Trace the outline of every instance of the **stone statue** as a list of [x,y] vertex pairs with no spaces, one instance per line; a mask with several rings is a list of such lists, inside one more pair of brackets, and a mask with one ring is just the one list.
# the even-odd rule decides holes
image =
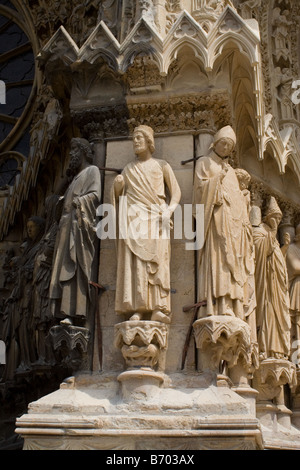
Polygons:
[[6,344],[7,352],[7,358],[5,370],[2,379],[4,381],[12,379],[16,369],[23,370],[29,370],[31,365],[36,360],[35,337],[32,310],[32,283],[35,258],[37,254],[45,227],[45,221],[42,217],[33,216],[27,220],[27,230],[28,238],[22,245],[22,255],[14,259],[16,273],[15,282],[15,286],[11,293],[10,297],[6,300],[4,314],[5,319],[4,332],[4,340]]
[[[170,165],[166,161],[151,158],[155,148],[153,131],[150,127],[142,125],[135,128],[133,135],[133,146],[137,158],[126,166],[122,173],[115,178],[112,190],[112,197],[125,223],[118,224],[119,235],[125,231],[127,235],[118,237],[117,255],[118,259],[115,309],[118,314],[130,314],[130,320],[141,320],[145,315],[150,314],[151,320],[169,323],[171,310],[170,301],[170,240],[168,236],[164,237],[164,226],[169,229],[171,222],[170,218],[178,204],[181,196],[180,189]],[[134,233],[133,227],[137,220],[140,226],[140,235]],[[170,194],[169,206],[166,202],[166,187]],[[153,225],[159,226],[159,233],[152,232]]]
[[279,359],[287,359],[290,352],[290,326],[288,279],[285,258],[280,248],[279,242],[276,237],[279,223],[282,217],[282,213],[275,198],[271,197],[267,211],[262,223],[258,226],[253,226],[253,236],[255,247],[256,266],[255,275],[257,306],[257,318],[258,340],[260,355],[260,359],[272,358]]
[[54,250],[60,215],[60,211],[58,210],[60,197],[57,195],[51,195],[45,200],[46,223],[45,232],[40,244],[38,252],[35,258],[32,288],[32,305],[36,337],[36,348],[39,363],[45,363],[49,358],[46,349],[46,338],[48,327],[51,323],[52,317],[50,308],[49,291],[52,269],[52,265],[54,254]]
[[[292,342],[295,341],[300,342],[300,224],[296,228],[296,233],[292,244],[290,244],[287,250],[286,255],[286,261],[288,273],[289,283],[290,305],[290,311],[292,326]],[[296,345],[299,347],[299,344]]]
[[253,258],[254,254],[251,229],[248,210],[248,194],[246,198],[240,187],[236,172],[228,162],[228,158],[234,148],[236,141],[236,136],[231,126],[225,126],[215,134],[211,152],[208,156],[200,158],[197,162],[195,171],[193,200],[194,204],[204,204],[204,245],[198,252],[198,302],[206,302],[206,306],[201,306],[199,313],[200,318],[215,315],[229,315],[245,320],[249,312],[249,277],[253,272]]
[[255,313],[256,305],[255,278],[255,271],[254,248],[252,229],[252,226],[250,221],[251,205],[251,194],[248,188],[251,180],[251,175],[245,170],[239,168],[235,170],[239,182],[240,188],[245,199],[245,211],[243,216],[243,220],[245,224],[244,236],[245,234],[247,239],[244,243],[251,247],[251,257],[248,261],[248,278],[247,283],[245,286],[245,300],[244,309],[246,320],[250,327],[251,331],[251,337],[254,342],[257,342],[256,321],[256,311]]
[[55,254],[49,295],[52,305],[52,312],[56,317],[69,324],[75,320],[79,322],[86,319],[91,298],[90,286],[92,265],[95,252],[96,226],[96,210],[100,201],[101,190],[100,173],[98,168],[92,164],[92,152],[89,142],[81,138],[73,138],[71,142],[69,173],[75,175],[64,196],[63,209],[56,240]]

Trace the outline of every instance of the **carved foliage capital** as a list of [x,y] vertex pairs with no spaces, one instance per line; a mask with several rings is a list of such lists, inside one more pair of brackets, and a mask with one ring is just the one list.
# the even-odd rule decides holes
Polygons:
[[199,350],[211,356],[211,364],[216,369],[221,361],[226,361],[229,367],[233,367],[241,359],[248,364],[252,364],[252,355],[253,353],[251,341],[251,334],[250,329],[246,322],[238,318],[223,315],[221,316],[212,316],[200,319],[195,322],[193,326],[194,330],[196,345]]
[[115,325],[115,339],[114,343],[116,347],[120,349],[129,368],[136,367],[149,367],[153,369],[158,362],[161,351],[165,350],[167,346],[168,332],[168,327],[163,323],[152,321],[127,321]]

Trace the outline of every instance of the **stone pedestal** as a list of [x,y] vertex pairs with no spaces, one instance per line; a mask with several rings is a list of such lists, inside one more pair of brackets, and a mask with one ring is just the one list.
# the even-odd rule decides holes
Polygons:
[[[197,344],[207,345],[210,340],[217,345],[211,362],[204,346],[204,358],[208,367],[202,372],[186,372],[167,374],[163,371],[163,357],[168,343],[169,326],[156,321],[126,321],[115,325],[115,346],[121,350],[125,364],[125,370],[108,373],[80,374],[62,384],[59,390],[31,404],[27,414],[18,419],[16,432],[24,436],[24,449],[117,449],[130,450],[225,449],[262,449],[261,431],[251,399],[251,391],[244,379],[242,351],[246,350],[247,325],[233,319],[209,319]],[[218,361],[226,358],[234,370],[235,390],[231,388],[232,382],[226,374],[219,374],[217,369]],[[200,332],[203,321],[195,324],[195,331]],[[232,341],[225,341],[225,330]],[[231,334],[233,330],[236,334],[232,339]]]
[[[260,425],[253,404],[254,393],[246,380],[252,358],[248,325],[238,319],[229,317],[213,317],[196,321],[194,328],[197,345],[203,356],[203,371],[167,373],[162,369],[161,358],[167,346],[169,326],[159,322],[149,321],[126,321],[115,326],[115,346],[122,351],[126,370],[107,373],[79,374],[63,383],[58,391],[30,404],[28,413],[17,420],[17,431],[24,439],[24,449],[115,449],[132,450],[225,449],[230,450],[263,449]],[[220,361],[226,361],[226,367],[220,368]],[[227,373],[232,369],[232,380]]]
[[292,420],[293,413],[285,406],[284,386],[288,384],[292,389],[296,383],[296,369],[294,364],[287,360],[283,359],[268,358],[262,361],[259,368],[254,374],[253,385],[258,390],[257,404],[256,408],[257,416],[261,423],[264,438],[267,448],[282,449],[297,449],[300,443],[300,431],[293,425]]
[[74,371],[87,366],[87,355],[90,338],[90,331],[86,328],[63,323],[52,327],[49,332],[48,339],[51,343],[54,355],[57,355],[56,361],[73,364],[72,365]]
[[152,399],[159,394],[159,389],[162,384],[164,380],[163,375],[158,373],[154,371],[150,369],[129,370],[122,373],[118,376],[118,380],[121,384],[122,390],[122,396],[125,402],[133,401],[138,400],[147,400]]
[[220,316],[212,316],[199,319],[193,324],[196,343],[199,353],[199,358],[200,368],[204,371],[210,370],[213,382],[220,386],[224,385],[229,387],[246,400],[249,404],[251,413],[255,416],[255,411],[256,399],[258,392],[251,387],[249,381],[252,377],[255,368],[258,367],[258,351],[257,344],[251,341],[251,332],[249,327],[246,322],[238,318],[224,315]]
[[206,374],[192,373],[164,374],[139,369],[123,372],[80,374],[65,381],[57,391],[30,404],[28,413],[18,418],[16,432],[24,437],[24,450],[123,450],[214,450],[218,449],[235,450],[251,450],[263,448],[259,422],[252,413],[246,400],[229,388],[210,385]]
[[167,348],[168,332],[169,328],[165,324],[155,321],[142,321],[126,321],[115,326],[115,347],[120,348],[128,369],[119,375],[118,379],[121,384],[122,390],[122,394],[124,401],[128,401],[144,399],[148,399],[158,394],[159,388],[163,381],[163,376],[155,370],[160,367],[160,359]]
[[293,414],[291,419],[294,426],[300,430],[300,370],[297,366],[296,375],[297,379],[297,383],[295,387],[292,390],[292,392]]

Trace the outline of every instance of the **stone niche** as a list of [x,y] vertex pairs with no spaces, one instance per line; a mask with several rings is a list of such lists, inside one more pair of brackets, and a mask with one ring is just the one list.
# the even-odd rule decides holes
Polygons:
[[[136,320],[125,318],[115,312],[117,256],[115,239],[101,239],[97,282],[103,287],[99,296],[95,327],[91,370],[81,369],[62,382],[59,389],[29,404],[28,412],[16,420],[16,432],[24,438],[24,449],[33,450],[105,449],[110,450],[216,450],[252,450],[270,448],[300,448],[299,415],[286,406],[285,389],[294,390],[294,408],[299,410],[296,366],[286,358],[260,360],[257,342],[253,340],[253,332],[247,322],[230,314],[197,318],[197,253],[188,247],[194,236],[187,227],[191,228],[194,174],[196,159],[207,154],[215,132],[223,126],[231,124],[237,131],[237,146],[230,160],[232,166],[247,169],[253,178],[251,184],[252,208],[263,210],[268,197],[279,192],[281,205],[298,213],[298,196],[287,183],[299,181],[293,139],[284,143],[276,119],[265,115],[263,93],[263,67],[258,22],[249,16],[248,3],[244,7],[246,19],[239,15],[232,2],[184,2],[187,9],[183,11],[179,2],[167,2],[166,9],[158,2],[139,2],[139,8],[129,8],[131,2],[121,2],[125,16],[118,34],[109,29],[108,22],[100,21],[80,49],[64,27],[59,28],[39,54],[39,60],[50,80],[59,88],[58,79],[54,79],[57,69],[70,80],[70,113],[77,131],[93,143],[95,159],[102,176],[102,204],[110,203],[113,180],[132,159],[132,132],[140,124],[152,126],[155,134],[155,158],[164,159],[172,168],[181,190],[181,198],[171,238],[171,324],[148,319]],[[58,349],[66,336],[71,326],[58,329],[55,343]],[[287,157],[287,177],[283,174]],[[89,340],[85,330],[84,339]]]
[[[193,305],[195,301],[195,251],[186,249],[191,235],[186,232],[186,238],[176,239],[172,234],[171,247],[171,294],[172,316],[170,325],[148,320],[142,321],[125,320],[115,313],[114,303],[115,293],[116,253],[115,240],[101,240],[99,283],[106,288],[100,295],[99,309],[101,313],[102,359],[101,365],[97,352],[100,345],[95,343],[94,371],[90,373],[82,371],[62,383],[59,390],[29,405],[28,413],[17,420],[17,430],[24,438],[24,449],[121,449],[125,450],[226,449],[246,450],[263,448],[263,440],[255,409],[256,392],[249,384],[253,363],[248,327],[244,322],[223,323],[213,322],[202,331],[194,317]],[[183,214],[192,200],[193,166],[180,163],[194,156],[195,140],[193,134],[180,134],[155,138],[155,157],[167,160],[171,165],[182,190],[180,206]],[[132,158],[132,139],[108,140],[106,148],[106,168],[123,168]],[[112,172],[106,172],[103,201],[109,203],[111,186],[116,174]],[[217,350],[214,364],[207,367],[200,364],[206,353],[212,357]],[[231,378],[220,367],[220,362],[228,361],[231,356]],[[198,150],[209,143],[210,139],[204,136],[197,143]],[[190,331],[192,325],[194,333]]]

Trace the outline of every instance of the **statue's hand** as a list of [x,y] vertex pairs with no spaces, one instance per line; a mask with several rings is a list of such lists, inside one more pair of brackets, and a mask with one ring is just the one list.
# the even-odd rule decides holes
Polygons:
[[114,183],[114,189],[116,194],[120,194],[122,191],[125,185],[125,181],[123,175],[119,175],[115,178]]
[[77,208],[80,207],[79,198],[77,197],[75,197],[72,203],[73,207]]
[[268,222],[268,223],[270,227],[274,232],[275,229],[276,231],[278,227],[278,223],[274,217],[270,217],[269,221]]
[[221,172],[220,175],[220,181],[222,182],[226,175],[228,171],[228,167],[224,167]]
[[167,230],[173,229],[173,221],[171,220],[172,214],[172,213],[171,209],[167,207],[167,208],[163,210],[161,217],[162,224],[162,228],[166,229]]

